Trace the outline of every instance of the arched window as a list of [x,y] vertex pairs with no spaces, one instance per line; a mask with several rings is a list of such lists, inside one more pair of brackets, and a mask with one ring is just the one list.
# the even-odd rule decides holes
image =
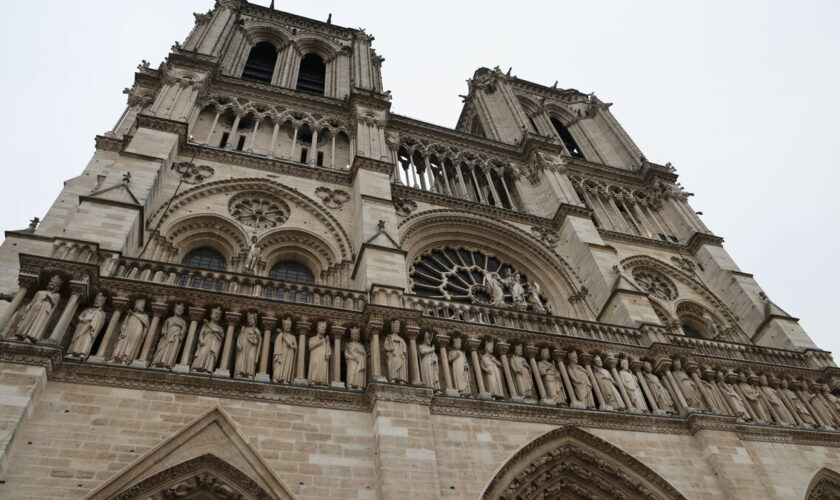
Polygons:
[[311,271],[306,266],[294,261],[280,261],[273,266],[268,274],[270,278],[286,281],[294,281],[306,283],[314,283],[314,277]]
[[558,135],[569,152],[572,156],[585,159],[585,158],[581,150],[577,144],[569,130],[557,119],[551,116],[550,120]]
[[326,64],[320,56],[314,53],[309,53],[304,56],[300,64],[299,73],[296,88],[303,91],[323,95],[325,88],[325,84]]
[[201,247],[189,252],[182,260],[182,265],[211,270],[224,271],[226,268],[226,260],[219,252],[209,247]]
[[693,327],[691,323],[682,323],[682,329],[685,335],[685,336],[700,339],[706,338],[698,330]]
[[268,42],[260,42],[252,48],[248,57],[242,76],[243,79],[253,80],[260,82],[271,83],[272,78],[277,57],[277,51],[274,45]]

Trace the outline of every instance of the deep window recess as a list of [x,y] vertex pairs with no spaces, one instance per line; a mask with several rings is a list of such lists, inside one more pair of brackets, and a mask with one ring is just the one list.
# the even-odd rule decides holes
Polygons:
[[246,136],[242,135],[239,138],[236,149],[240,151],[242,151],[244,147],[246,138]]
[[306,266],[294,261],[280,261],[273,266],[268,274],[270,278],[286,281],[293,281],[307,283],[314,283],[314,277],[311,271]]
[[326,65],[323,60],[318,54],[310,53],[304,56],[300,63],[299,73],[296,88],[302,91],[323,95],[325,88],[325,83]]
[[224,271],[226,268],[226,260],[219,252],[209,247],[201,247],[191,251],[182,259],[182,265],[211,270]]
[[570,132],[560,121],[553,117],[550,120],[560,138],[569,152],[571,156],[586,159]]
[[308,149],[306,148],[301,148],[300,162],[302,163],[306,163],[307,161],[308,153]]
[[323,166],[324,153],[319,151],[317,154],[316,161],[316,165],[319,166]]
[[685,335],[685,336],[695,338],[702,339],[705,337],[701,333],[691,326],[687,324],[683,324],[682,329]]
[[277,50],[270,42],[260,42],[252,48],[247,60],[242,76],[245,79],[267,83],[271,83],[277,56]]
[[227,142],[229,138],[229,132],[223,132],[219,146],[221,148],[222,148],[226,147]]

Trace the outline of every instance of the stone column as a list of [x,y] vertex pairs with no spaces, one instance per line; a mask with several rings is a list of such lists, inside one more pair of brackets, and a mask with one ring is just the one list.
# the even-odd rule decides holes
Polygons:
[[213,372],[213,376],[222,377],[231,377],[230,362],[230,356],[234,340],[235,328],[239,324],[242,314],[230,311],[226,311],[225,314],[226,326],[227,326],[224,344],[218,369]]
[[277,138],[279,130],[279,124],[274,121],[271,141],[268,153],[266,154],[271,158],[275,157],[274,152],[276,146]]
[[133,361],[131,366],[142,368],[146,368],[149,363],[149,355],[154,342],[160,320],[163,315],[167,312],[168,308],[166,303],[156,301],[151,304],[152,316],[141,351],[139,358]]
[[539,350],[540,349],[533,345],[529,345],[525,347],[524,351],[532,371],[532,382],[535,380],[541,404],[552,406],[556,405],[556,403],[548,397],[538,366],[536,359],[536,355]]
[[630,367],[637,379],[641,387],[654,415],[665,415],[665,412],[660,409],[652,393],[642,372],[643,362],[636,360],[631,363]]
[[306,318],[303,318],[297,322],[298,340],[298,348],[296,352],[297,357],[295,377],[292,383],[295,385],[308,385],[309,383],[306,377],[305,365],[307,348],[307,336],[311,327],[311,325]]
[[810,403],[810,399],[808,396],[807,389],[803,388],[798,381],[794,381],[791,387],[795,392],[806,408],[821,428],[831,428],[831,422],[825,422],[821,415],[813,409]]
[[676,396],[675,402],[680,408],[684,413],[690,408],[685,398],[679,385],[673,375],[670,369],[670,361],[669,359],[668,368],[664,369],[665,379],[662,381],[667,380],[668,385],[673,393],[674,396]]
[[[632,412],[635,407],[634,402],[630,400],[629,396],[620,378],[616,369],[617,359],[612,356],[608,356],[604,361],[605,366],[609,371],[612,377],[616,383],[627,410]],[[640,412],[645,410],[643,407],[636,410]]]
[[450,340],[450,336],[438,334],[434,339],[435,345],[437,345],[439,349],[439,364],[441,365],[443,372],[443,386],[445,395],[450,396],[460,396],[460,394],[453,386],[450,367],[448,359],[447,347]]
[[[67,329],[71,321],[74,316],[79,305],[79,301],[82,293],[80,290],[73,290],[57,323],[48,339],[44,340],[44,343],[56,345],[60,344]],[[40,331],[38,337],[40,339]]]
[[[686,370],[689,374],[691,378],[697,386],[709,410],[709,413],[720,413],[720,410],[716,409],[713,403],[714,401],[713,397],[709,394],[699,377],[698,372],[699,367],[694,363],[687,363]],[[697,410],[702,411],[699,407]]]
[[263,334],[258,372],[255,377],[255,381],[262,382],[270,382],[270,377],[268,373],[269,360],[272,341],[272,332],[276,324],[277,319],[273,317],[263,317],[261,322],[264,331]]
[[779,386],[779,381],[777,378],[773,378],[770,382],[772,387],[775,389],[782,403],[794,419],[796,426],[801,427],[808,427],[802,420],[800,416],[793,405],[788,398],[784,391],[781,390]]
[[333,346],[331,358],[331,387],[340,388],[346,388],[345,384],[341,379],[341,340],[346,332],[346,327],[338,325],[332,325],[330,329],[330,334],[333,340]]
[[235,140],[235,136],[238,131],[238,127],[241,119],[241,115],[237,113],[234,120],[231,130],[228,136],[228,140],[224,146],[225,149],[232,149]]
[[480,344],[480,340],[476,338],[468,338],[465,343],[465,347],[469,351],[479,391],[479,396],[481,399],[492,400],[492,396],[486,391],[486,387],[484,382],[483,373],[481,369],[477,349]]
[[15,295],[13,299],[0,318],[0,337],[5,337],[7,333],[6,330],[10,320],[19,307],[28,290],[28,287],[21,286]]
[[569,406],[573,408],[584,408],[583,403],[578,400],[576,394],[569,378],[567,369],[565,365],[564,359],[566,355],[566,352],[560,349],[555,349],[552,354],[557,364],[559,372],[570,401]]
[[205,316],[205,309],[196,307],[189,307],[189,316],[190,322],[186,339],[181,356],[180,362],[173,367],[173,371],[176,372],[189,373],[192,350],[195,341],[198,324]]
[[310,156],[308,159],[309,166],[316,166],[317,162],[317,152],[318,134],[318,130],[313,127],[311,139]]
[[610,407],[605,402],[604,398],[599,385],[595,377],[590,363],[592,356],[588,354],[583,354],[580,356],[581,364],[585,369],[588,375],[600,409],[607,409]]
[[120,318],[123,312],[127,309],[129,302],[128,297],[115,297],[111,300],[114,307],[113,312],[101,342],[95,355],[88,358],[88,362],[95,363],[106,363],[106,352],[119,323]]
[[518,388],[517,388],[510,369],[508,354],[510,348],[510,344],[504,342],[500,342],[495,345],[501,360],[504,374],[509,390],[511,401],[518,402],[524,402],[523,397],[518,392]]
[[368,333],[370,344],[370,358],[371,362],[370,379],[374,382],[387,382],[387,379],[381,374],[380,343],[380,335],[382,328],[382,323],[371,323],[368,327]]
[[411,381],[411,384],[415,386],[424,386],[425,384],[422,380],[420,375],[417,344],[417,336],[419,335],[420,329],[416,323],[412,322],[407,322],[405,329],[405,334],[409,343],[409,365]]

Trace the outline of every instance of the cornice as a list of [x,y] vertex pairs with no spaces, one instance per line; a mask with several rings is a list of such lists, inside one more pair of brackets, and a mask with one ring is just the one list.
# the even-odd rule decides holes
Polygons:
[[231,91],[237,96],[248,96],[262,100],[274,97],[281,96],[286,99],[310,105],[319,105],[327,107],[333,110],[340,109],[346,110],[347,102],[346,100],[317,95],[277,86],[246,80],[232,76],[220,74],[213,83],[214,89],[224,88],[225,85],[229,86]]
[[352,40],[355,34],[364,32],[357,29],[349,28],[304,17],[256,4],[244,2],[241,8],[240,13],[262,19],[271,20],[287,24],[287,25],[328,34],[346,41]]
[[561,203],[558,207],[552,219],[554,226],[559,228],[563,223],[567,217],[571,216],[576,217],[580,217],[586,219],[591,219],[593,212],[592,210],[586,207],[579,206],[566,203]]
[[675,252],[679,252],[687,249],[687,246],[679,243],[660,240],[660,239],[649,238],[615,231],[602,228],[598,228],[598,232],[604,240],[626,242],[634,245],[652,248],[659,248],[669,250]]
[[399,131],[401,127],[414,133],[425,134],[429,138],[457,144],[465,144],[469,147],[479,150],[487,154],[503,155],[510,160],[517,160],[521,158],[520,149],[516,146],[496,141],[457,130],[437,125],[397,114],[391,113],[389,117],[389,127]]
[[118,138],[114,136],[100,135],[95,136],[95,149],[102,151],[109,151],[118,152],[122,151],[124,144],[124,138]]
[[696,232],[689,239],[685,246],[688,251],[693,255],[698,251],[701,246],[706,245],[721,247],[724,241],[723,237],[716,236],[712,234]]
[[136,123],[138,128],[146,128],[171,133],[178,135],[182,140],[186,137],[188,125],[186,122],[174,120],[166,119],[143,113],[142,113],[137,116]]

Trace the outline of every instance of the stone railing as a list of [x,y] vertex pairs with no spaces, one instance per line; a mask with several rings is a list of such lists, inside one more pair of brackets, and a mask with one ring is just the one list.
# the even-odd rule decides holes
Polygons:
[[532,331],[574,337],[588,338],[608,342],[631,345],[643,345],[644,335],[637,329],[535,313],[471,304],[460,303],[418,296],[405,296],[406,305],[411,309],[421,311],[423,316],[441,319],[460,321],[498,327]]
[[125,258],[120,258],[113,276],[119,278],[193,288],[291,302],[354,310],[361,310],[367,302],[367,293],[345,289],[304,283],[286,282],[265,277],[201,269],[173,264]]
[[[669,337],[670,342],[677,345],[691,348],[693,352],[704,356],[747,361],[800,368],[807,368],[817,366],[832,366],[829,353],[822,351],[811,351],[805,352],[784,350],[745,344],[734,343],[714,340],[700,339],[672,334]],[[809,357],[815,358],[809,363]]]

